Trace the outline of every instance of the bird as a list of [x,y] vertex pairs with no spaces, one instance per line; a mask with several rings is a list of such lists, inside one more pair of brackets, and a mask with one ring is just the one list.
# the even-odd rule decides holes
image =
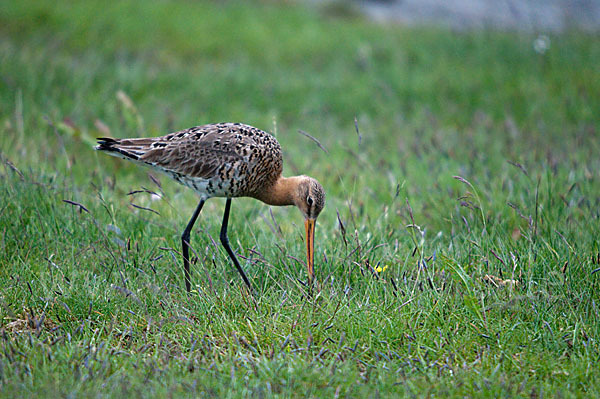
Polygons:
[[206,200],[217,196],[226,199],[219,239],[250,292],[252,286],[229,243],[227,232],[232,199],[240,197],[251,197],[273,206],[296,205],[305,219],[306,249],[306,262],[309,286],[312,287],[314,279],[314,236],[317,218],[325,206],[325,192],[322,185],[315,179],[306,175],[283,177],[283,159],[281,146],[271,134],[252,126],[240,123],[217,123],[193,127],[158,137],[121,139],[105,137],[97,138],[97,144],[93,149],[160,171],[179,183],[192,189],[200,196],[199,202],[181,237],[185,285],[187,292],[191,292],[191,280],[189,262],[190,234]]

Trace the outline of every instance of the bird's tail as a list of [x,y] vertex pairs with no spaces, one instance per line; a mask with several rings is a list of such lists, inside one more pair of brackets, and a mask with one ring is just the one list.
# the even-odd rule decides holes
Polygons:
[[110,155],[130,160],[137,161],[149,150],[149,146],[152,142],[148,139],[117,139],[102,137],[97,139],[98,145],[94,147],[95,150],[107,152]]

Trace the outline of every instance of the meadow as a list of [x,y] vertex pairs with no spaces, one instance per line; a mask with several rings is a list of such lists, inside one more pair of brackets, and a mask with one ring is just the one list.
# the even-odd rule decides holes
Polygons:
[[[453,31],[437,27],[412,28],[368,22],[348,6],[310,7],[292,2],[86,1],[25,0],[0,3],[0,397],[198,396],[203,397],[442,397],[599,397],[600,388],[600,223],[600,41],[597,34],[577,32],[550,35],[547,51],[533,50],[539,32]],[[315,244],[316,288],[307,287],[302,217],[295,208],[271,208],[252,199],[234,199],[228,237],[256,291],[250,296],[218,241],[224,199],[209,199],[193,232],[193,293],[185,293],[179,238],[197,203],[195,193],[157,173],[93,151],[95,138],[156,136],[196,125],[224,121],[243,122],[273,133],[284,148],[284,175],[305,174],[318,178],[327,192],[326,207],[317,222]],[[315,136],[321,148],[299,131]]]

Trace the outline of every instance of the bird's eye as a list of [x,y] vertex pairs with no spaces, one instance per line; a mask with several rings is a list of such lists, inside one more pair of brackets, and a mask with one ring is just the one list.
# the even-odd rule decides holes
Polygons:
[[310,207],[311,206],[313,205],[313,201],[312,197],[308,196],[307,199],[307,203]]

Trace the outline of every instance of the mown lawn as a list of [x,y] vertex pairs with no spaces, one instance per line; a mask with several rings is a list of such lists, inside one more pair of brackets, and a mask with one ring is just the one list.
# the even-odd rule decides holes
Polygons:
[[[301,4],[271,2],[113,1],[19,1],[0,3],[0,396],[152,396],[261,397],[512,396],[599,396],[600,181],[600,41],[597,35],[572,32],[550,36],[550,49],[541,55],[533,50],[534,33],[468,32],[375,25],[344,7],[307,8]],[[196,204],[195,194],[160,175],[92,151],[95,136],[153,136],[196,125],[223,121],[245,122],[276,134],[284,149],[286,175],[306,173],[320,180],[327,192],[327,205],[317,224],[315,266],[318,284],[311,296],[306,286],[302,217],[295,208],[270,208],[250,199],[234,200],[228,235],[257,291],[250,296],[217,240],[224,200],[209,200],[192,235],[194,291],[190,296],[184,290],[179,237]],[[306,131],[321,142],[327,153],[297,131]]]

